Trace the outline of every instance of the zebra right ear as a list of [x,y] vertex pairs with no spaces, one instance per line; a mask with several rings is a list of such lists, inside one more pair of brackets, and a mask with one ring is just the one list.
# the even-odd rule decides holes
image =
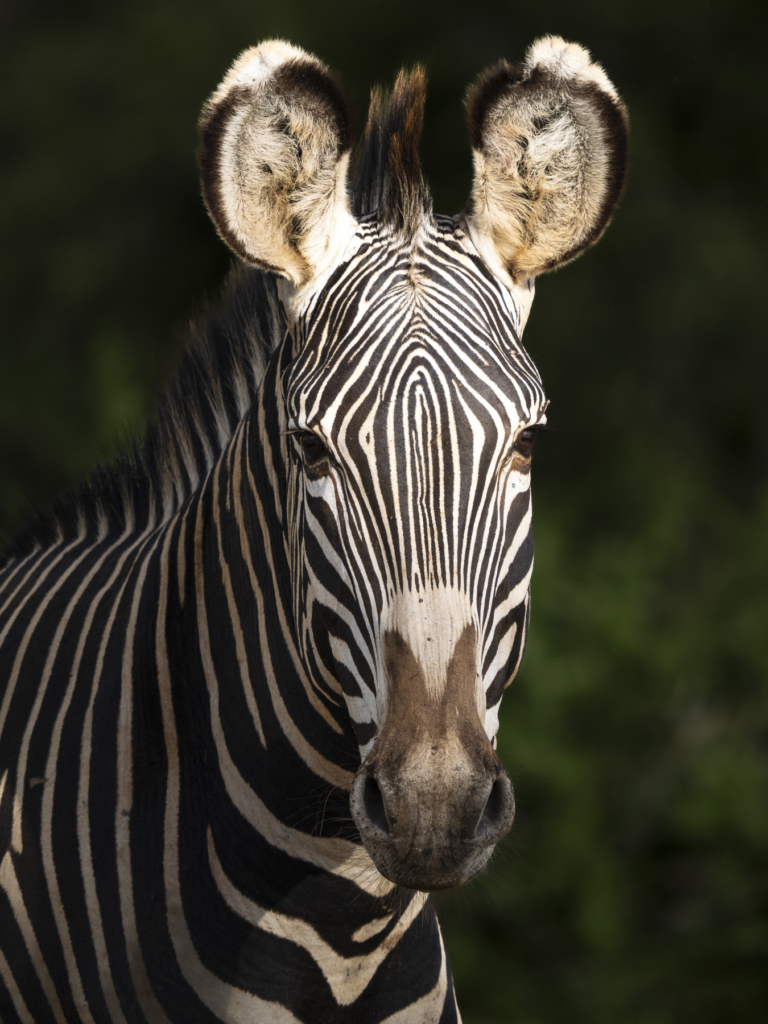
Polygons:
[[283,41],[269,41],[243,52],[205,106],[200,119],[201,143],[199,152],[203,197],[220,236],[243,261],[286,277],[297,286],[304,285],[334,263],[357,227],[349,209],[346,182],[349,153],[347,108],[339,88],[321,61]]
[[623,191],[628,159],[628,128],[626,112],[611,82],[585,49],[556,37],[545,37],[531,45],[522,68],[514,68],[504,62],[486,72],[469,93],[467,103],[476,176],[465,218],[471,238],[484,260],[497,274],[517,285],[576,257],[602,235]]

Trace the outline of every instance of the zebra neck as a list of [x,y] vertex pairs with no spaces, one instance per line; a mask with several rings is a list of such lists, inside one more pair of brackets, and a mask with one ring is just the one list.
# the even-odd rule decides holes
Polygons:
[[189,770],[199,775],[200,791],[208,796],[214,841],[228,807],[233,821],[225,827],[261,833],[286,827],[296,830],[295,843],[317,847],[310,861],[347,872],[352,860],[357,874],[368,860],[361,847],[345,838],[352,833],[347,794],[360,757],[342,699],[319,689],[302,664],[295,640],[288,563],[282,529],[284,467],[282,461],[278,416],[270,401],[269,379],[262,395],[233,437],[198,494],[167,531],[160,553],[159,632],[168,648],[169,682],[179,730],[179,746],[189,750]]

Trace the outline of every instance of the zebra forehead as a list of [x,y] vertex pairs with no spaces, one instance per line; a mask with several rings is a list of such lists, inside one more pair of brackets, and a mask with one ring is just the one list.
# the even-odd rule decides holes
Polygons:
[[404,254],[402,238],[382,232],[378,224],[360,228],[364,239],[370,229],[375,245],[363,244],[309,306],[296,325],[297,356],[290,368],[287,395],[290,412],[304,425],[329,424],[339,409],[350,409],[350,394],[386,400],[418,379],[440,390],[450,390],[450,385],[486,391],[489,399],[504,406],[512,402],[519,417],[526,418],[544,403],[539,373],[519,340],[527,312],[528,293],[521,299],[502,286],[465,247],[466,238],[453,219],[442,219]]
[[393,314],[422,316],[431,322],[442,318],[453,324],[454,330],[484,329],[503,333],[509,344],[518,345],[533,292],[532,282],[513,290],[496,278],[481,259],[462,225],[462,217],[440,217],[432,222],[426,222],[412,240],[395,233],[374,219],[361,222],[343,261],[325,282],[305,298],[296,315],[301,321],[305,344],[318,341],[318,327],[326,349],[338,342]]

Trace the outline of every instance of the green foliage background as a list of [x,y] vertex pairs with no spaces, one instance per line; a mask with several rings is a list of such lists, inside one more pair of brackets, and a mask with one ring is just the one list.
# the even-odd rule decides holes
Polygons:
[[534,37],[550,31],[581,42],[602,62],[629,105],[634,160],[627,196],[604,241],[578,263],[541,280],[525,342],[544,374],[556,433],[539,440],[535,475],[537,550],[532,628],[525,666],[505,700],[500,748],[515,780],[519,814],[511,837],[484,879],[439,901],[466,1024],[763,1024],[768,1018],[768,591],[768,429],[764,314],[766,139],[765,6],[758,1],[558,0],[533,6],[503,0],[365,3],[299,0],[125,0],[113,4],[6,0],[0,12],[0,532],[9,537],[27,512],[84,471],[150,411],[158,388],[173,369],[185,320],[218,288],[230,260],[210,227],[199,198],[194,157],[198,108],[240,49],[270,35],[284,36],[321,56],[340,73],[363,121],[369,85],[390,82],[400,64],[422,58],[431,70],[423,162],[441,213],[462,209],[472,168],[460,100],[467,83],[497,58],[519,59]]

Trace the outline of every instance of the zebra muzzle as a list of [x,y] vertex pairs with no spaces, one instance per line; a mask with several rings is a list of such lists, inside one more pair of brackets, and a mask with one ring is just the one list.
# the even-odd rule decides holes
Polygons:
[[510,830],[514,814],[514,798],[509,777],[487,738],[478,714],[476,695],[476,632],[468,625],[456,645],[456,653],[448,665],[444,689],[438,698],[426,685],[424,675],[409,645],[392,630],[384,637],[388,670],[388,709],[383,728],[355,778],[351,794],[352,815],[365,846],[381,874],[398,885],[427,892],[457,886],[470,879],[485,866],[497,841]]

